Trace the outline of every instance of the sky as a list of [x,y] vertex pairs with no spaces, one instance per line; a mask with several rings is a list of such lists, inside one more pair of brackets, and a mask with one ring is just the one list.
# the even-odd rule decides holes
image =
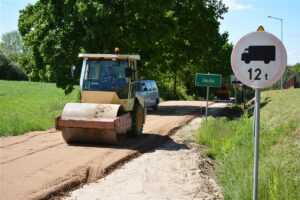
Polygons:
[[270,16],[283,19],[283,43],[286,49],[288,56],[288,64],[291,65],[296,63],[300,63],[300,0],[222,0],[229,8],[228,12],[224,15],[224,19],[220,22],[220,33],[227,31],[229,34],[229,41],[234,44],[242,37],[248,33],[256,31],[259,26],[262,25],[266,31],[274,35],[279,39],[281,39],[281,21],[273,18],[267,18]]
[[[220,21],[220,33],[229,32],[229,41],[234,44],[243,36],[250,32],[256,31],[261,24],[267,32],[271,33],[280,39],[281,39],[281,24],[280,20],[269,18],[266,16],[270,16],[283,19],[283,43],[285,46],[288,56],[288,64],[292,65],[296,63],[300,63],[300,0],[222,0],[229,8],[228,12],[224,15],[224,19]],[[18,29],[17,24],[18,22],[19,10],[25,8],[27,4],[36,2],[36,0],[0,0],[0,35]]]

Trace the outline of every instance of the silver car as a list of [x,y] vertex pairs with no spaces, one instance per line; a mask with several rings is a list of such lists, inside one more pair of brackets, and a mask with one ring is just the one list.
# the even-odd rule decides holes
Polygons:
[[148,108],[152,108],[154,110],[158,110],[159,99],[159,94],[157,86],[155,81],[153,80],[142,80],[138,81],[137,89],[137,93],[145,98],[145,106],[148,110]]

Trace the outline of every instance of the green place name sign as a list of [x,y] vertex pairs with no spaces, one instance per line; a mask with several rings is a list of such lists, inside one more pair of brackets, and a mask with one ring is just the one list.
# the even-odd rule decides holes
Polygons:
[[221,85],[222,75],[218,74],[210,74],[196,73],[195,85],[197,86],[208,87],[221,87]]

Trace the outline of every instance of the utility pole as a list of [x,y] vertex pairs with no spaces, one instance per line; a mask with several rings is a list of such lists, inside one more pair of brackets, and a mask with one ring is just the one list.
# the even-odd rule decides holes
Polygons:
[[[281,41],[283,44],[283,20],[284,19],[275,17],[269,16],[267,17],[269,18],[279,20],[280,20],[281,24]],[[283,79],[281,76],[280,83],[280,88],[282,91],[283,87]]]

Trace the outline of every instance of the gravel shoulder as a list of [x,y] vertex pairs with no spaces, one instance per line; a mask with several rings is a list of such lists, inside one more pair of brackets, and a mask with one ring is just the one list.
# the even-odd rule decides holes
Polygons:
[[190,123],[176,131],[176,132],[167,142],[153,150],[143,154],[139,157],[127,163],[112,173],[94,183],[86,185],[79,189],[74,191],[65,199],[69,200],[104,199],[110,200],[125,199],[137,199],[141,200],[152,199],[178,199],[182,200],[199,199],[223,199],[220,188],[217,184],[213,177],[214,171],[214,165],[211,160],[202,156],[196,143],[186,141],[192,141],[196,130],[200,125],[202,118],[196,116]]

